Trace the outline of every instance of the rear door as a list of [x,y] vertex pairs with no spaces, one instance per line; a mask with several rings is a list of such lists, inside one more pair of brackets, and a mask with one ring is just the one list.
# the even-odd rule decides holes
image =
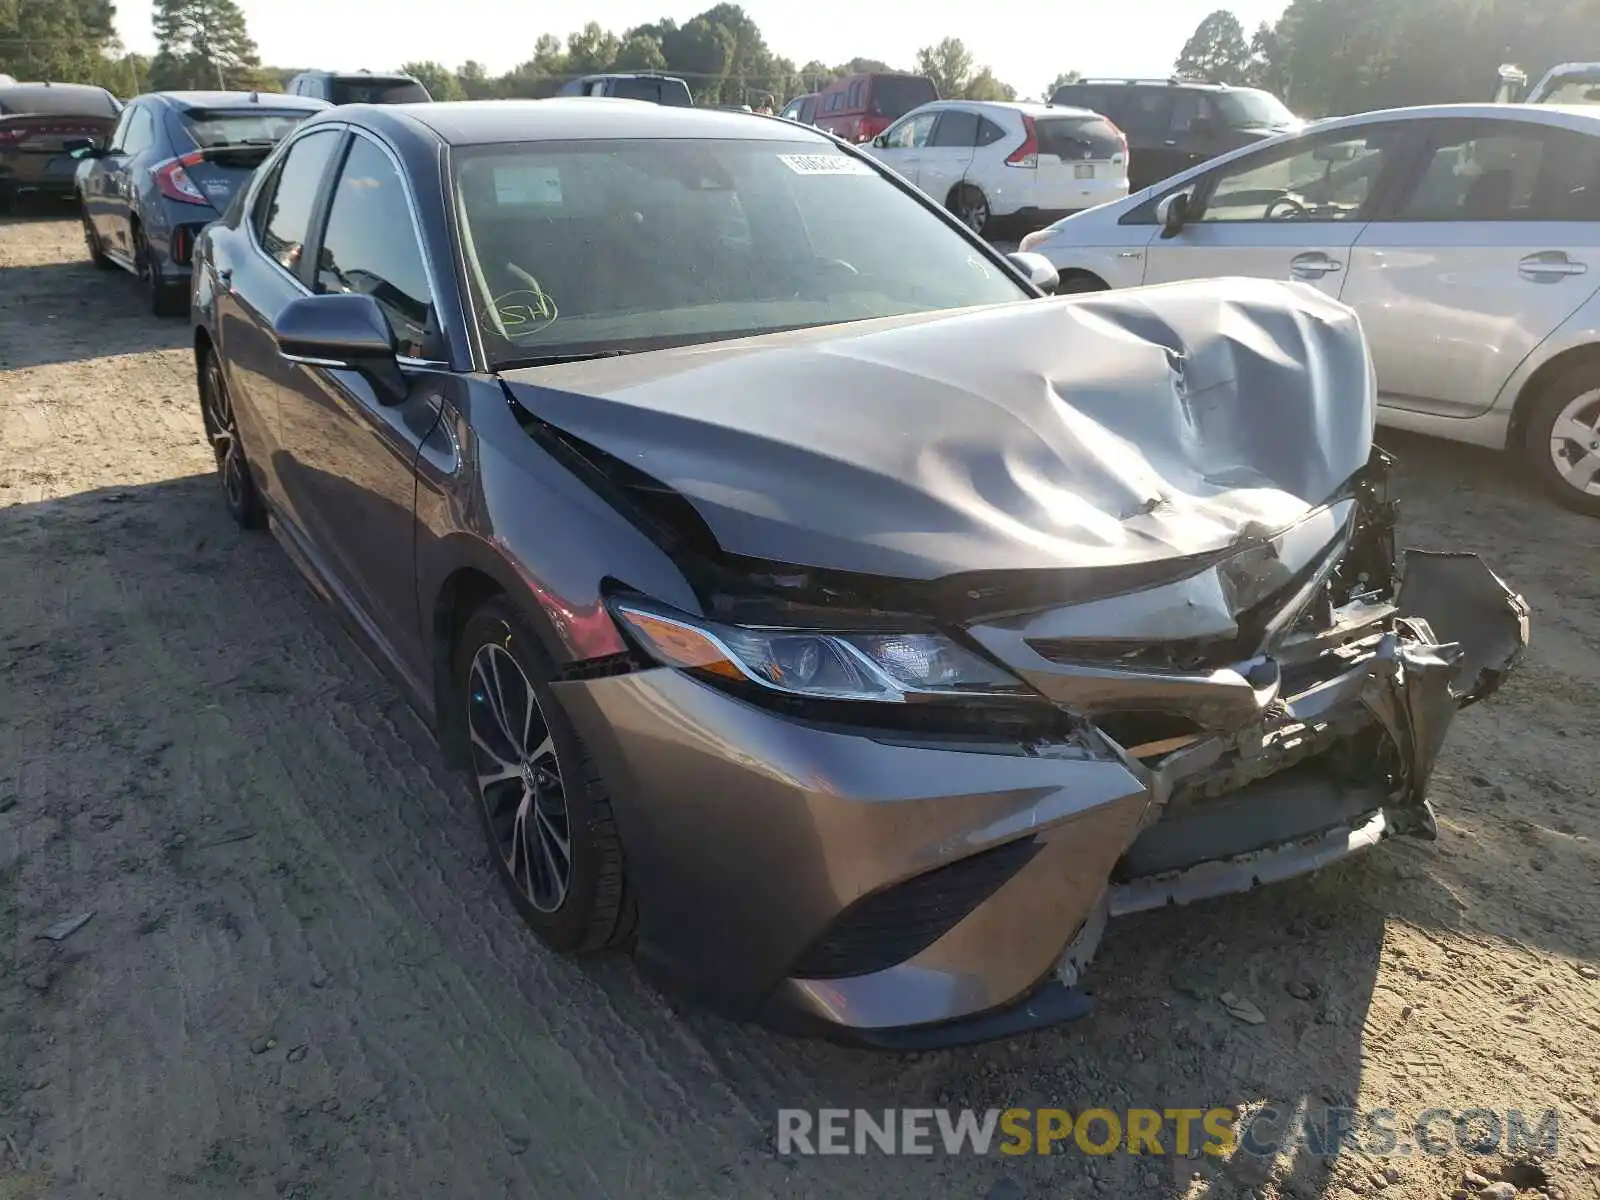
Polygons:
[[1385,406],[1452,417],[1468,417],[1487,411],[1510,375],[1536,347],[1600,288],[1600,138],[1530,122],[1499,120],[1419,121],[1420,151],[1390,218],[1372,221],[1353,249],[1344,299],[1362,315]]
[[1174,238],[1155,237],[1147,247],[1145,283],[1234,275],[1307,282],[1337,298],[1344,286],[1351,249],[1403,163],[1403,122],[1314,134],[1239,158],[1198,177],[1191,190],[1198,211]]
[[1108,96],[1114,96],[1115,113],[1102,111],[1116,123],[1127,136],[1131,147],[1130,184],[1133,190],[1139,190],[1168,178],[1189,166],[1189,160],[1177,150],[1171,130],[1177,92],[1172,87],[1135,85],[1107,89]]
[[1036,175],[1037,205],[1047,211],[1077,211],[1122,195],[1126,178],[1125,146],[1117,128],[1101,116],[1035,116],[1034,123],[1038,149]]
[[1171,174],[1202,163],[1236,147],[1227,136],[1227,129],[1209,94],[1198,90],[1180,90],[1174,98],[1169,131],[1163,147],[1171,152]]
[[959,109],[946,109],[940,112],[920,153],[917,182],[920,188],[937,202],[944,203],[953,189],[964,180],[972,165],[980,118],[975,112]]

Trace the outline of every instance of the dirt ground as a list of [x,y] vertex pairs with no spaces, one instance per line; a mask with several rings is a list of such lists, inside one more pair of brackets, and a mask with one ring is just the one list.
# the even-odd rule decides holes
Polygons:
[[[1600,523],[1555,510],[1495,455],[1394,435],[1408,544],[1480,550],[1533,604],[1535,643],[1520,675],[1492,702],[1461,715],[1435,778],[1441,840],[1399,842],[1300,883],[1113,924],[1094,972],[1097,1013],[1074,1026],[983,1048],[896,1058],[783,1039],[669,1002],[616,957],[575,965],[546,954],[518,921],[490,872],[465,790],[445,772],[425,730],[265,536],[241,535],[225,518],[203,443],[184,325],[143,316],[130,278],[91,269],[72,221],[28,218],[0,224],[0,1200],[23,1197],[803,1197],[940,1198],[1451,1196],[1467,1171],[1585,1200],[1600,1197]],[[1169,1156],[794,1157],[774,1153],[780,1107],[1235,1107],[1247,1116],[1266,1104],[1395,1109],[1402,1126],[1430,1108],[1559,1111],[1559,1148],[1553,1158],[1284,1153],[1276,1160]],[[1224,991],[1254,1003],[1265,1021],[1241,1022],[1219,1000]],[[94,915],[59,943],[42,936],[59,921]]]

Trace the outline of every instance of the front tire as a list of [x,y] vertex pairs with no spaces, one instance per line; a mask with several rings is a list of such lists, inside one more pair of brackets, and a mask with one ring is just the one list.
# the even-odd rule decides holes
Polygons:
[[625,882],[622,848],[605,788],[591,757],[548,686],[555,667],[528,623],[502,596],[487,601],[470,617],[454,651],[454,694],[467,746],[471,786],[492,859],[519,913],[550,948],[567,955],[624,943],[632,931],[633,907]]
[[1587,364],[1561,374],[1544,387],[1532,406],[1525,432],[1523,451],[1545,491],[1558,503],[1574,511],[1600,518],[1600,374]]
[[80,206],[80,214],[86,248],[91,262],[96,269],[109,270],[116,265],[105,255],[99,235],[95,229],[87,208]]
[[225,506],[229,514],[243,530],[263,529],[267,523],[267,514],[251,472],[240,437],[225,374],[215,350],[208,347],[204,352],[199,373],[200,396],[206,435],[213,449]]

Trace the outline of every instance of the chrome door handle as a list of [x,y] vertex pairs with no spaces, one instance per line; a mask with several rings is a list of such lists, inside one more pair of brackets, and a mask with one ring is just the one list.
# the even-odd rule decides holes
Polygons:
[[1535,282],[1556,282],[1563,277],[1585,274],[1587,270],[1586,264],[1569,259],[1565,253],[1560,251],[1545,251],[1524,257],[1518,264],[1518,273],[1522,278]]
[[1328,274],[1342,270],[1343,263],[1320,252],[1311,252],[1295,256],[1290,263],[1290,273],[1293,278],[1304,280],[1318,279]]

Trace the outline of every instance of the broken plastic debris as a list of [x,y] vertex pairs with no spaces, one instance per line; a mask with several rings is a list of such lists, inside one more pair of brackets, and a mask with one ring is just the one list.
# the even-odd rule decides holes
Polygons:
[[1219,997],[1220,1001],[1230,1014],[1240,1020],[1253,1025],[1265,1024],[1266,1018],[1258,1007],[1248,1000],[1237,996],[1230,992],[1224,992]]
[[46,929],[41,936],[53,942],[61,942],[76,932],[89,922],[93,915],[93,910],[74,917],[62,920]]

